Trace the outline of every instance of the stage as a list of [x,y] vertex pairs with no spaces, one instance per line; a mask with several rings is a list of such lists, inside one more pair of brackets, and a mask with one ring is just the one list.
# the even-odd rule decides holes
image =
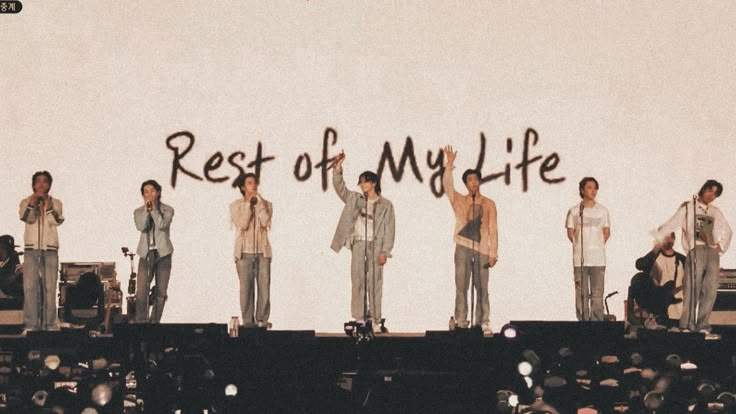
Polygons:
[[[518,396],[520,407],[534,403],[544,391],[544,400],[564,413],[582,406],[610,407],[638,403],[631,393],[636,388],[643,398],[642,387],[655,387],[654,379],[643,379],[650,368],[658,379],[675,368],[680,379],[677,398],[667,402],[689,404],[697,400],[701,381],[706,378],[719,386],[719,390],[733,390],[736,328],[723,326],[714,329],[722,338],[708,341],[702,334],[640,331],[637,339],[625,337],[623,322],[554,322],[512,321],[516,338],[509,338],[500,333],[487,337],[476,331],[428,331],[424,333],[390,333],[362,341],[344,334],[252,329],[241,329],[238,337],[230,337],[225,324],[116,325],[111,335],[91,335],[86,331],[30,332],[25,336],[5,335],[0,338],[3,360],[0,366],[2,400],[18,413],[33,406],[45,389],[44,408],[63,407],[69,412],[77,412],[90,405],[100,412],[135,412],[174,412],[175,408],[187,412],[313,412],[504,412],[504,390]],[[109,385],[109,398],[100,400],[99,384]],[[518,363],[528,361],[532,372],[521,374]],[[631,356],[639,353],[642,362]]]

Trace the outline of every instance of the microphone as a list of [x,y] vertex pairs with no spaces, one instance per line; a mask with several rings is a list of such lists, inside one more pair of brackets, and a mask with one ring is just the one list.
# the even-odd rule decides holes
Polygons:
[[345,156],[344,152],[342,152],[336,156],[333,160],[331,164],[327,167],[326,171],[328,171],[333,168],[335,168],[336,164],[340,161],[345,158]]
[[257,204],[258,200],[256,197],[252,197],[250,201],[250,205],[252,209],[256,204]]
[[153,207],[153,205],[152,201],[146,201],[146,207],[147,211],[151,211]]
[[471,197],[474,202],[476,197],[476,192],[471,192]]

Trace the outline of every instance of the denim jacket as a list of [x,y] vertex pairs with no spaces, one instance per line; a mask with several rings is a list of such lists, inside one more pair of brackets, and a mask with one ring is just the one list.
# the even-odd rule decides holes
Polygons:
[[[333,175],[333,187],[340,198],[345,204],[340,217],[331,245],[332,249],[338,253],[344,245],[350,250],[352,246],[352,236],[355,224],[358,219],[361,209],[365,202],[363,195],[358,192],[347,190],[342,173],[342,169],[335,169]],[[395,217],[392,203],[382,195],[375,203],[374,236],[375,251],[390,257],[394,245],[395,229]]]

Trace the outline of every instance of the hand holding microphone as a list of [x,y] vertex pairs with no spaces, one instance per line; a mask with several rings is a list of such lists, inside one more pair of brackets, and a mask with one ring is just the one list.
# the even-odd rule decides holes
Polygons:
[[336,156],[333,161],[328,167],[327,170],[329,170],[333,168],[340,168],[345,159],[345,155],[344,151],[340,151],[342,152]]

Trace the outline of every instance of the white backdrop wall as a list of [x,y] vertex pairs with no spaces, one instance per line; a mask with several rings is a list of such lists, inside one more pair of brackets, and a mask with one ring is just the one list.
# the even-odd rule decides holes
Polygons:
[[[235,151],[246,155],[233,160],[247,171],[260,142],[265,156],[275,157],[261,165],[262,195],[273,202],[272,318],[275,328],[339,331],[349,316],[349,253],[334,254],[328,247],[342,206],[332,189],[322,190],[320,163],[325,132],[332,127],[338,136],[328,155],[346,150],[346,178],[353,189],[359,172],[377,169],[386,142],[397,162],[410,136],[421,181],[407,163],[400,181],[386,167],[383,174],[383,194],[394,202],[397,216],[396,249],[385,269],[384,310],[391,330],[417,332],[445,327],[454,305],[453,217],[448,201],[432,194],[428,150],[434,161],[441,146],[448,143],[459,149],[456,187],[463,188],[459,175],[478,161],[482,133],[486,140],[483,175],[501,172],[510,163],[510,184],[502,178],[483,184],[482,193],[496,201],[499,215],[499,264],[491,271],[490,294],[494,328],[512,319],[573,320],[574,316],[571,248],[563,229],[566,210],[579,201],[576,182],[585,175],[595,176],[601,184],[599,199],[612,213],[612,237],[608,244],[607,292],[622,292],[611,300],[611,311],[622,318],[624,294],[636,259],[651,247],[650,231],[663,222],[710,177],[723,181],[726,190],[717,203],[735,225],[736,191],[734,159],[736,7],[730,2],[353,2],[331,1],[227,2],[48,2],[28,0],[18,15],[0,15],[0,143],[2,153],[0,231],[22,237],[17,203],[30,193],[30,175],[45,168],[54,174],[53,194],[64,202],[66,221],[60,230],[60,261],[117,261],[118,276],[127,282],[128,266],[119,249],[137,242],[131,211],[141,204],[139,184],[150,177],[164,184],[163,199],[176,209],[173,225],[174,265],[164,322],[224,322],[238,312],[238,285],[232,257],[233,232],[228,221],[227,205],[240,194],[229,185],[239,171],[226,160]],[[166,138],[184,130],[197,138],[180,165],[201,177],[207,160],[219,151],[225,160],[210,176],[230,178],[220,183],[196,180],[179,171],[175,188],[171,182],[174,151],[166,146]],[[526,192],[519,169],[528,128],[539,134],[536,145],[530,144],[528,157],[544,157],[529,166]],[[301,182],[294,175],[296,160],[306,152],[313,165],[311,177]],[[546,177],[565,180],[545,183],[539,173],[541,162],[554,153],[560,159]],[[722,258],[723,267],[736,267],[733,249]],[[180,149],[187,140],[176,138],[173,145]]]

